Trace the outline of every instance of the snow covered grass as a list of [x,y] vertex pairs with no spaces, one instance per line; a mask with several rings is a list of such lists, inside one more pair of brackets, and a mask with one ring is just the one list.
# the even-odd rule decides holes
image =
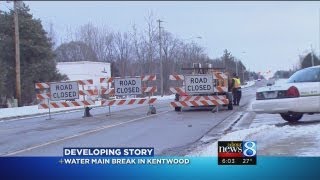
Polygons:
[[[48,113],[50,111],[47,109],[38,109],[38,105],[35,105],[33,106],[16,107],[12,108],[0,108],[0,119],[3,118],[15,117],[19,117],[31,115],[36,115]],[[77,106],[79,107],[75,107],[57,108],[52,108],[51,111],[52,112],[71,111],[72,110],[79,110],[85,108],[82,106]],[[158,101],[168,100],[176,98],[173,96],[175,95],[171,95],[167,96],[162,96],[164,97],[158,96],[153,96],[151,97],[156,97]],[[101,101],[96,101],[96,104],[91,106],[92,107],[96,107],[101,105]]]
[[301,123],[300,125],[286,125],[282,127],[273,128],[268,131],[262,131],[256,134],[249,135],[249,137],[253,138],[258,142],[260,150],[264,151],[268,154],[272,153],[274,155],[288,155],[288,154],[296,156],[320,156],[320,151],[319,153],[320,145],[320,124],[316,124],[310,125]]
[[[47,109],[38,109],[38,105],[34,105],[32,106],[28,106],[9,108],[1,108],[0,111],[0,118],[18,117],[30,115],[35,115],[48,113],[50,111]],[[72,110],[82,109],[85,107],[81,106],[77,106],[79,107],[73,107],[57,108],[53,108],[49,110],[52,112],[58,112]],[[96,101],[96,105],[92,105],[91,107],[96,106],[100,106],[101,102],[100,101]]]
[[217,141],[209,145],[205,147],[201,147],[195,150],[187,156],[217,156],[217,142],[220,141],[242,141],[247,140],[252,141],[256,141],[258,149],[258,154],[276,156],[306,156],[311,157],[320,156],[320,151],[319,153],[320,145],[320,124],[313,124],[309,125],[307,120],[305,125],[303,121],[301,124],[293,125],[285,125],[281,127],[277,127],[274,125],[260,125],[262,126],[232,132],[224,136]]
[[162,97],[160,96],[151,96],[151,98],[157,98],[157,100],[171,100],[175,99],[175,94],[171,94],[173,95],[166,95]]
[[[217,141],[235,141],[252,140],[257,140],[255,139],[248,139],[248,136],[259,133],[259,132],[264,131],[269,129],[274,128],[274,126],[266,125],[258,127],[237,131],[232,132],[224,136],[220,139]],[[188,155],[189,156],[217,156],[217,143],[219,142],[215,141],[217,142],[215,142],[203,149],[198,149]]]

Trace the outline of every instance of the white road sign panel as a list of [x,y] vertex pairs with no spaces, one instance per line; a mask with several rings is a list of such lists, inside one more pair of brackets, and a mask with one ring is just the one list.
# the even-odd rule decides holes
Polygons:
[[114,80],[115,84],[115,95],[137,95],[142,94],[141,85],[141,78],[124,78],[122,79],[116,79]]
[[188,93],[212,93],[213,91],[213,76],[211,75],[185,75],[184,80],[185,78],[185,92]]
[[68,100],[80,99],[79,98],[79,91],[78,82],[57,82],[55,83],[50,83],[50,89],[51,101]]

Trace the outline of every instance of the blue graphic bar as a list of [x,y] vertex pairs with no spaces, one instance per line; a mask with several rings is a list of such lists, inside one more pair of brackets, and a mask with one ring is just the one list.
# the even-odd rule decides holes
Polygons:
[[171,164],[166,161],[165,163],[155,164],[141,163],[143,164],[65,164],[62,160],[67,157],[6,157],[0,158],[0,165],[1,179],[87,179],[175,179],[228,179],[291,179],[320,179],[319,167],[320,161],[320,157],[263,157],[259,156],[257,165],[249,166],[236,165],[230,166],[218,165],[217,161],[217,157],[199,157],[195,158],[181,157],[166,157],[156,156],[158,157],[130,158],[131,159],[174,159],[180,159],[189,160],[189,163],[183,164]]

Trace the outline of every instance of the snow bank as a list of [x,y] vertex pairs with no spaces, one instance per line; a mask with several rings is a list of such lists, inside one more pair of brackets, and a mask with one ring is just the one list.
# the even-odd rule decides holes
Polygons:
[[281,153],[288,152],[292,149],[294,149],[294,152],[290,152],[290,155],[299,156],[320,156],[320,151],[319,153],[320,145],[320,124],[310,125],[303,124],[304,122],[309,123],[306,121],[301,123],[301,125],[288,125],[271,129],[268,131],[263,131],[257,134],[253,135],[253,136],[257,141],[259,145],[259,149],[263,150],[272,151],[272,148],[278,146],[277,149],[280,149],[279,154],[274,155],[281,155]]
[[[218,141],[234,141],[253,140],[257,140],[255,139],[248,139],[247,140],[248,136],[259,133],[259,132],[267,130],[276,127],[274,126],[266,125],[255,128],[252,128],[238,131],[232,132],[224,136],[220,139]],[[196,150],[188,155],[189,156],[217,156],[217,143],[218,143],[217,141],[212,144],[203,149],[200,149]]]
[[[257,127],[233,132],[226,135],[219,139],[218,141],[238,141],[249,140],[256,141],[258,145],[259,152],[265,155],[270,155],[277,156],[281,155],[298,156],[306,156],[310,157],[320,156],[320,130],[320,124],[312,124],[315,122],[311,122],[305,121],[300,124],[294,125],[285,125],[281,127],[277,127],[274,125],[264,125]],[[200,147],[192,152],[187,156],[217,156],[217,141],[206,147]],[[311,123],[311,126],[307,124]]]
[[160,96],[153,96],[150,98],[157,98],[157,100],[174,100],[175,98],[175,94],[171,94],[173,95],[166,95],[162,97]]
[[241,88],[245,88],[253,86],[255,83],[254,81],[248,81],[246,85],[242,85]]
[[[32,115],[36,115],[48,113],[50,111],[47,109],[38,109],[38,106],[36,105],[32,106],[17,107],[11,108],[0,108],[0,120],[1,118],[18,117]],[[51,112],[56,112],[67,111],[83,109],[85,107],[81,106],[78,106],[80,107],[75,107],[57,108],[53,108],[52,107]],[[175,95],[170,95],[168,96],[162,96],[164,97],[158,96],[151,96],[157,98],[158,101],[171,100],[175,99]],[[90,107],[96,107],[101,105],[101,101],[96,101],[96,104]],[[136,106],[130,106],[133,108]]]
[[[0,111],[0,120],[1,118],[18,117],[32,115],[44,114],[49,112],[49,111],[48,109],[38,109],[38,105],[33,105],[35,106],[28,106],[9,108],[1,108]],[[53,108],[50,110],[52,112],[71,111],[70,110],[82,109],[85,107],[81,106],[77,106],[79,107],[73,107],[57,108]],[[100,106],[101,102],[100,101],[96,101],[96,105],[92,105],[91,107],[98,106]]]

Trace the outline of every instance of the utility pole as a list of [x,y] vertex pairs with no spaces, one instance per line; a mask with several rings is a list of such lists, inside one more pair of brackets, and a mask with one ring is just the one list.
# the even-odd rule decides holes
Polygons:
[[242,68],[242,76],[243,74],[242,79],[243,84],[244,82],[244,78],[245,76],[244,75],[245,71],[243,65]]
[[236,69],[236,74],[238,77],[238,63],[237,59],[235,59]]
[[312,44],[311,45],[311,61],[313,67],[314,65],[314,57],[313,53]]
[[19,108],[21,105],[21,91],[20,66],[20,50],[19,33],[18,15],[18,10],[19,2],[15,0],[13,3],[14,3],[14,20],[15,38],[15,62],[16,68],[15,66],[16,76],[16,96],[18,103]]
[[162,21],[159,19],[160,20],[156,20],[158,21],[159,31],[159,49],[160,65],[160,80],[161,92],[161,96],[162,98],[164,94],[163,91],[163,69],[162,54],[162,47],[161,32],[161,22],[164,22]]
[[[244,65],[242,62],[242,78],[243,76],[242,81],[242,82],[246,81],[244,79],[245,75],[244,77],[245,70],[244,69]],[[242,59],[244,62],[244,56],[246,52],[244,50],[242,53]]]

